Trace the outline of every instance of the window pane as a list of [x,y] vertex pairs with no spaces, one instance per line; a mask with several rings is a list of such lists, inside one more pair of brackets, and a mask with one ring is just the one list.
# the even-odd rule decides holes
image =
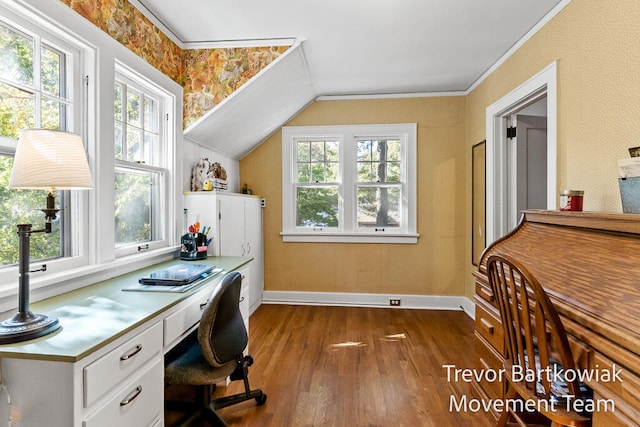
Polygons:
[[296,146],[297,172],[298,182],[331,183],[339,182],[339,141],[307,141],[305,142],[297,142]]
[[372,178],[371,173],[371,163],[369,162],[358,162],[358,182],[371,182]]
[[144,145],[143,149],[144,155],[143,161],[148,164],[153,165],[158,165],[158,167],[160,163],[156,157],[158,156],[154,155],[159,151],[158,149],[159,139],[158,135],[145,132],[144,135]]
[[114,119],[120,121],[124,121],[122,115],[122,85],[116,83],[114,90]]
[[154,198],[154,180],[158,181],[154,173],[116,171],[115,176],[115,239],[117,245],[148,241],[152,240],[152,205]]
[[0,83],[0,135],[16,139],[18,139],[20,129],[25,128],[33,128],[35,125],[34,116],[35,118],[35,98],[33,94],[26,92],[5,84]]
[[[18,239],[16,225],[20,223],[29,223],[34,224],[34,229],[42,228],[45,220],[44,214],[39,210],[46,207],[46,192],[37,190],[16,190],[7,188],[10,173],[13,163],[13,158],[8,156],[0,156],[0,267],[18,263]],[[52,233],[36,233],[31,236],[31,257],[32,261],[62,256],[60,220],[55,220],[52,224]],[[56,192],[56,200],[60,200],[60,192]]]
[[388,140],[386,141],[387,147],[387,161],[400,161],[401,147],[401,142],[398,140]]
[[308,163],[298,163],[297,166],[297,182],[303,183],[307,183],[310,182],[311,172],[311,165]]
[[0,24],[0,76],[12,82],[25,85],[30,87],[34,87],[33,78],[33,65],[34,49],[33,40],[9,29]]
[[47,94],[57,97],[65,97],[65,95],[62,91],[62,77],[64,61],[64,55],[61,53],[46,46],[41,47],[41,79],[42,91]]
[[126,129],[127,130],[126,137],[127,156],[126,160],[131,162],[140,161],[144,161],[142,154],[141,134],[141,130],[135,127],[127,126]]
[[296,145],[297,161],[300,162],[310,162],[310,143],[308,142],[298,142]]
[[116,122],[114,125],[114,140],[115,158],[122,160],[123,158],[123,127],[121,123]]
[[396,182],[400,182],[400,172],[401,168],[400,157],[401,144],[399,140],[366,140],[357,142],[358,182],[370,182],[375,183]]
[[401,180],[401,166],[400,162],[390,162],[388,163],[387,164],[387,177],[386,181],[389,182],[400,182]]
[[338,227],[338,191],[337,187],[297,187],[296,222],[297,226],[302,227]]
[[155,100],[145,97],[144,102],[144,129],[149,132],[158,133],[158,104]]
[[311,178],[312,182],[325,182],[325,173],[324,175],[325,168],[325,164],[323,163],[312,163],[311,166],[312,176]]
[[141,127],[140,113],[141,95],[140,93],[128,87],[127,94],[126,112],[127,114],[126,122],[131,125]]
[[326,141],[325,144],[326,161],[331,162],[339,162],[339,145],[337,141]]
[[41,107],[41,127],[44,129],[52,129],[56,130],[61,129],[61,117],[64,106],[59,102],[51,100],[43,100]]
[[329,182],[338,182],[339,174],[339,163],[335,162],[336,163],[328,163],[326,166],[326,181]]
[[357,215],[358,227],[400,227],[401,194],[401,189],[398,187],[359,187],[358,192]]
[[311,149],[310,161],[313,162],[322,162],[325,160],[324,143],[325,142],[311,142],[311,146],[310,151]]

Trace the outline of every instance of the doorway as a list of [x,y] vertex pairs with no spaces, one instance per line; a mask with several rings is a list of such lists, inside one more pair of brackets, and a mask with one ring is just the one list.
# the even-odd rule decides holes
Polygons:
[[556,209],[557,154],[556,147],[556,131],[557,127],[556,106],[556,66],[554,62],[535,76],[487,108],[486,115],[487,143],[486,186],[486,232],[487,244],[505,235],[516,226],[522,211],[526,209]]

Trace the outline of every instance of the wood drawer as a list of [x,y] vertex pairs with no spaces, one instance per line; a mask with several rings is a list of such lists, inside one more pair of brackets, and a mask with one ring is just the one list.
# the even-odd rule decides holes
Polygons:
[[162,352],[162,326],[159,322],[149,328],[87,366],[83,369],[84,395],[84,406],[88,407],[125,379],[131,377],[155,355]]
[[150,427],[156,425],[162,419],[164,402],[163,397],[163,373],[164,365],[161,358],[157,358],[156,362],[147,371],[124,387],[103,406],[83,423],[83,427]]
[[203,307],[207,302],[210,295],[214,288],[212,286],[208,291],[199,293],[190,299],[190,303],[168,316],[163,321],[164,332],[163,339],[165,348],[171,345],[186,332],[200,321]]
[[[503,364],[502,360],[488,344],[484,339],[476,335],[475,344],[476,357],[475,368],[476,372],[485,372],[489,370],[496,372],[503,370]],[[500,399],[503,395],[503,383],[497,379],[494,381],[488,381],[484,376],[481,381],[478,383],[489,399]]]
[[476,279],[475,285],[475,289],[476,295],[486,301],[490,304],[495,306],[495,296],[490,286]]
[[500,319],[493,313],[491,308],[487,307],[481,299],[477,299],[475,317],[475,330],[501,354],[504,354],[504,331]]

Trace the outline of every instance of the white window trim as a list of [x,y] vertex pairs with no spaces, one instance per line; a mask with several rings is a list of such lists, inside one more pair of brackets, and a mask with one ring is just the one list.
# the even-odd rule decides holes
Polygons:
[[[182,190],[182,155],[178,148],[182,140],[182,88],[176,83],[90,23],[80,18],[63,2],[39,2],[36,7],[29,0],[0,0],[0,16],[17,27],[46,29],[49,34],[57,35],[57,40],[76,47],[81,53],[76,76],[83,84],[72,96],[81,100],[74,110],[75,114],[67,129],[82,136],[88,152],[90,165],[95,185],[93,190],[71,192],[83,210],[78,211],[76,228],[82,229],[79,244],[80,257],[72,258],[75,264],[62,267],[64,260],[47,261],[47,271],[31,274],[30,299],[31,303],[67,292],[177,257],[179,250],[178,231],[182,225],[180,194]],[[114,63],[119,63],[147,79],[167,94],[165,109],[168,157],[165,164],[169,171],[166,177],[168,199],[165,207],[166,241],[163,247],[116,258],[114,243],[113,210],[114,191],[113,118]],[[13,315],[17,302],[17,268],[7,267],[8,276],[0,282],[0,310],[7,317]]]
[[[36,34],[37,39],[45,39],[48,44],[67,53],[72,56],[73,60],[67,57],[67,71],[70,75],[69,81],[74,82],[68,86],[68,96],[71,106],[71,114],[66,124],[66,131],[82,135],[86,147],[89,143],[86,137],[86,130],[83,126],[83,110],[87,99],[82,82],[82,76],[91,71],[91,50],[80,41],[63,32],[59,32],[49,26],[41,26],[39,20],[27,13],[17,13],[0,5],[0,14],[4,21],[19,30],[31,34]],[[67,207],[71,208],[72,213],[69,219],[74,230],[72,236],[75,255],[39,261],[31,261],[34,268],[40,264],[46,264],[48,270],[41,274],[43,281],[49,276],[55,276],[67,271],[88,265],[89,259],[88,231],[89,227],[88,215],[89,209],[89,197],[86,191],[70,191]],[[0,284],[0,296],[15,292],[15,284],[18,280],[18,265],[0,268]],[[4,146],[11,151],[15,151],[17,141],[1,137]],[[33,288],[38,288],[38,277],[32,277],[31,284]],[[36,229],[45,223],[45,219],[43,214],[42,223],[33,224]]]
[[169,130],[169,124],[168,115],[172,114],[172,96],[160,87],[152,83],[145,77],[118,62],[115,68],[116,77],[114,81],[123,81],[129,86],[152,96],[158,100],[159,116],[159,137],[162,142],[161,153],[163,167],[144,165],[137,166],[126,161],[113,160],[114,164],[114,172],[116,167],[121,167],[127,169],[137,169],[143,171],[160,173],[162,177],[162,189],[163,195],[159,211],[162,212],[159,219],[162,223],[158,226],[161,228],[161,238],[151,241],[142,243],[138,242],[116,246],[114,241],[115,253],[117,258],[138,253],[143,246],[145,251],[164,248],[172,244],[170,237],[173,233],[171,226],[173,222],[170,208],[173,204],[170,197],[175,197],[172,191],[172,186],[170,182],[171,171],[170,167],[174,162],[174,152],[175,142]]
[[[414,123],[401,124],[347,125],[325,126],[287,126],[282,128],[282,235],[283,242],[354,243],[397,243],[416,244],[419,236],[417,232],[417,125]],[[401,155],[406,176],[403,176],[403,227],[399,230],[387,230],[382,233],[357,228],[355,211],[357,207],[355,198],[356,180],[355,154],[344,149],[344,145],[366,137],[402,137],[405,141]],[[340,141],[340,188],[339,209],[340,213],[339,228],[330,228],[304,229],[295,225],[295,177],[296,171],[294,165],[295,141],[310,138],[334,139]]]

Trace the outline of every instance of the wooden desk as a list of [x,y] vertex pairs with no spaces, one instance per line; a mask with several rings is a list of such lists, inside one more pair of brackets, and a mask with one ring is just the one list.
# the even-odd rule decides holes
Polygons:
[[[603,410],[594,414],[594,426],[617,426],[640,425],[640,215],[549,211],[527,211],[515,230],[486,249],[481,258],[478,270],[474,274],[476,281],[476,369],[488,368],[500,369],[504,357],[502,328],[499,313],[486,274],[486,260],[492,253],[505,253],[518,259],[534,275],[549,294],[567,330],[574,355],[580,368],[593,372],[610,372],[616,368],[621,370],[621,381],[585,381],[594,389],[594,399],[613,402],[613,410]],[[477,395],[483,399],[501,398],[502,384],[482,381],[474,384]]]
[[[182,261],[176,260],[163,263],[32,304],[32,311],[50,314],[59,318],[62,328],[51,335],[15,345],[0,345],[2,384],[10,394],[11,402],[21,413],[20,427],[46,426],[51,427],[106,427],[119,426],[142,427],[163,425],[164,354],[195,328],[200,318],[201,305],[205,303],[214,287],[227,271],[246,271],[252,257],[211,257],[198,263],[214,264],[226,270],[219,275],[206,279],[193,288],[183,293],[155,292],[126,292],[121,290],[137,283],[138,277]],[[248,315],[248,286],[242,283],[247,303],[244,312]]]

